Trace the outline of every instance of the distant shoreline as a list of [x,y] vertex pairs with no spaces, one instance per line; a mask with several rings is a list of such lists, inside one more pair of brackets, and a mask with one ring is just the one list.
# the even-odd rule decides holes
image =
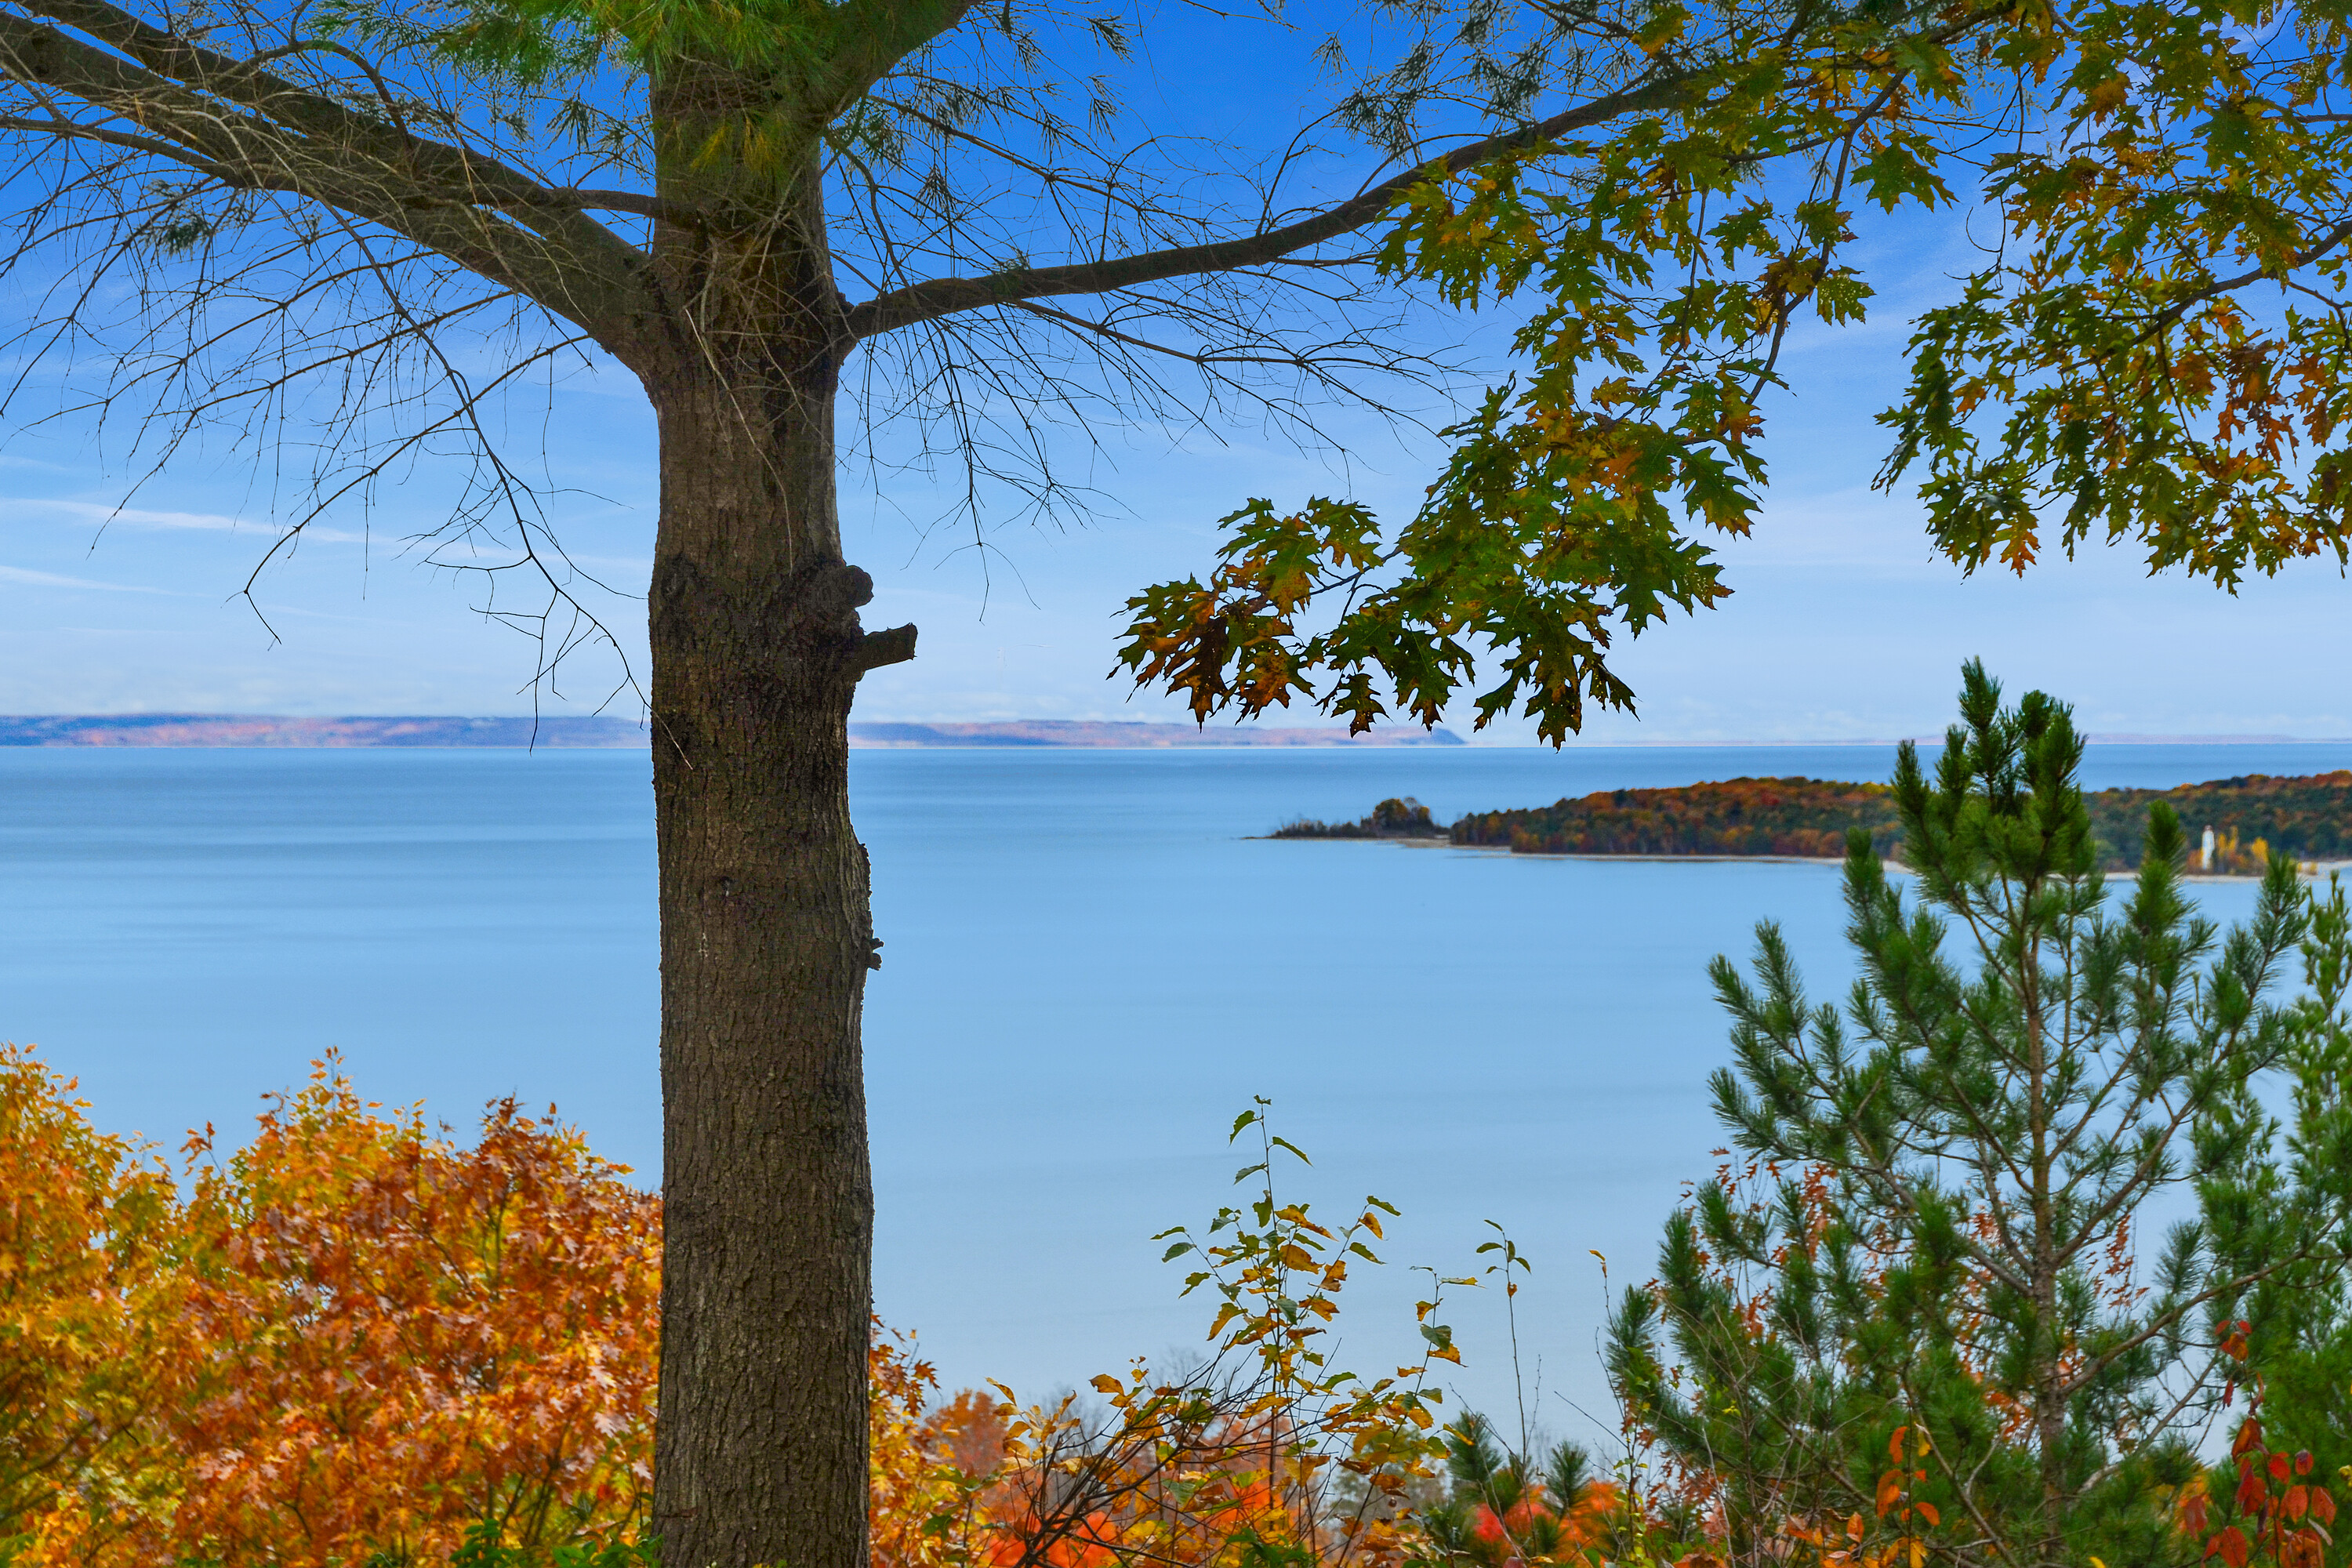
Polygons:
[[[1445,843],[1519,856],[1622,859],[1839,859],[1864,849],[1891,861],[1906,828],[1906,813],[1895,784],[1791,776],[1720,779],[1676,786],[1603,789],[1536,806],[1468,813],[1443,825],[1413,796],[1386,797],[1355,822],[1294,817],[1267,837],[1276,839]],[[2176,855],[2187,852],[2199,878],[2231,879],[2259,874],[2285,857],[2311,874],[2344,868],[2352,847],[2352,767],[2307,775],[2276,776],[2258,773],[2158,789],[2121,786],[2079,793],[2074,801],[2092,837],[2091,860],[2111,875],[2137,870],[2163,822]]]
[[[643,721],[612,716],[477,717],[436,715],[319,717],[186,713],[0,716],[0,747],[370,748],[463,748],[645,749],[650,742]],[[1025,720],[992,721],[852,721],[848,742],[854,749],[1116,749],[1119,750],[1466,748],[1464,738],[1444,728],[1427,731],[1406,723],[1352,737],[1340,726],[1196,725],[1165,721]],[[1660,749],[1704,750],[1893,747],[1896,739],[1807,741],[1620,741],[1576,744],[1571,750]],[[2122,733],[2088,736],[2094,745],[2346,745],[2352,739],[2260,735],[2158,735]],[[1923,744],[1938,744],[1939,737],[1919,737]]]
[[[650,732],[642,721],[608,716],[493,717],[415,716],[315,718],[261,715],[144,714],[0,716],[0,747],[277,748],[470,748],[646,749]],[[1447,731],[1401,727],[1354,737],[1339,727],[1210,726],[1144,721],[1015,721],[970,723],[852,722],[848,741],[855,749],[982,748],[1049,749],[1370,748],[1462,747],[1462,739]]]
[[[1765,864],[1843,866],[1845,858],[1784,855],[1548,853],[1515,857],[1521,861],[1568,861],[1599,863],[1643,863]],[[1278,837],[1274,835],[1244,836],[1251,842],[1380,844],[1412,849],[1444,849],[1475,855],[1514,856],[1510,847],[1488,844],[1455,844],[1445,838],[1338,838]],[[2336,874],[2352,874],[2352,858],[2301,862],[2298,874],[2307,881]],[[2183,872],[2176,879],[2188,883],[2260,883],[2261,874]],[[1889,875],[1909,875],[1909,868],[1897,858],[1885,858],[1881,864]],[[2110,882],[2127,880],[2131,873],[2111,870],[2105,873]]]
[[647,747],[646,731],[635,721],[609,717],[479,718],[439,716],[304,718],[263,715],[155,714],[83,716],[0,716],[0,747],[256,748],[487,748],[614,749]]
[[[2352,745],[2352,736],[2321,737],[2263,734],[2164,734],[2125,732],[2084,734],[2084,743],[2094,745]],[[1942,734],[1863,739],[1784,740],[1632,740],[1593,743],[1617,747],[1667,747],[1687,749],[1753,749],[1861,747],[1894,747],[1907,740],[1922,746],[1941,746]]]

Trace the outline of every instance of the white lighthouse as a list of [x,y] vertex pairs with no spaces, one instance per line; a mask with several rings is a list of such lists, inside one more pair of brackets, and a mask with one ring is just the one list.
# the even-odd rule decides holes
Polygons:
[[2208,825],[2202,835],[2200,867],[2203,870],[2210,872],[2212,868],[2216,845],[2216,836],[2213,828]]

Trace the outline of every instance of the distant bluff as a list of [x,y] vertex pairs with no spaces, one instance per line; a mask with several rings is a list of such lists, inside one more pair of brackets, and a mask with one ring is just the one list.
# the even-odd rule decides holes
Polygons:
[[0,716],[0,746],[60,747],[486,747],[613,748],[646,746],[646,730],[635,721],[606,716],[531,718],[425,716],[331,718],[169,713],[163,714],[58,716]]

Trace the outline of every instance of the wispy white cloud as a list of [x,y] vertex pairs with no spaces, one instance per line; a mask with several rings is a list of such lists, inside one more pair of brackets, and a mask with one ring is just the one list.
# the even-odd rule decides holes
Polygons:
[[[278,525],[243,519],[231,515],[113,506],[54,498],[0,497],[0,509],[37,509],[63,513],[81,522],[102,526],[116,524],[157,528],[283,534],[286,531]],[[367,534],[313,524],[302,530],[300,537],[307,542],[365,542]],[[379,543],[393,542],[389,535],[376,535]]]
[[0,565],[0,582],[22,584],[26,585],[156,595],[172,595],[173,591],[154,587],[98,581],[28,569]]
[[430,632],[434,628],[425,624],[408,620],[388,619],[380,616],[339,614],[282,604],[272,603],[258,605],[260,612],[266,617],[291,616],[381,628],[398,628]]

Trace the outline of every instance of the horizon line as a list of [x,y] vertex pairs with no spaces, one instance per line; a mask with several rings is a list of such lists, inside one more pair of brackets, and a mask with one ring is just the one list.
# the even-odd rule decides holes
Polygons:
[[[614,714],[482,714],[477,713],[310,714],[144,710],[107,712],[0,714],[0,724],[142,726],[161,722],[247,722],[313,724],[423,722],[549,726],[591,725],[604,731],[645,729],[645,721]],[[1890,747],[1905,742],[1938,746],[1941,732],[1891,736],[1576,738],[1570,742],[1576,750],[1679,748],[1777,749],[1816,747]],[[1002,719],[853,719],[850,727],[950,728],[966,732],[1040,727],[1076,729],[1111,727],[1200,733],[1210,727],[1181,720],[1027,718]],[[2085,745],[2352,745],[2352,736],[2309,736],[2266,732],[2177,732],[2115,731],[2085,732]],[[1423,731],[1407,721],[1385,726],[1386,745],[1379,732],[1352,745],[1392,746],[1411,733],[1442,735],[1457,745],[1484,749],[1535,748],[1546,743],[1538,741],[1507,741],[1451,731],[1444,725]],[[1335,723],[1285,723],[1256,721],[1215,727],[1225,732],[1327,732],[1337,738],[1347,731]]]

